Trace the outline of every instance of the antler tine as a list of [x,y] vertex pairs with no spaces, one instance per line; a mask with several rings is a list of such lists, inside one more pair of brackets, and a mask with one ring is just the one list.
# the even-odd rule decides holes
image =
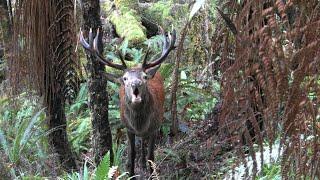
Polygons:
[[90,44],[84,39],[82,30],[80,28],[80,39],[79,40],[82,45],[84,48],[85,49],[91,52],[92,53],[93,53],[93,49],[92,51]]
[[160,57],[159,58],[155,60],[150,63],[145,63],[143,64],[143,68],[146,69],[156,66],[160,64],[165,60],[169,53],[169,52],[175,48],[174,46],[176,39],[176,31],[174,30],[173,29],[172,33],[168,33],[168,38],[166,37],[162,28],[161,29],[162,33],[164,37],[163,44],[162,52]]
[[119,57],[123,66],[126,68],[127,68],[127,66],[124,59],[125,59],[124,56],[118,48],[116,49],[118,50],[116,50]]
[[90,29],[89,36],[89,43],[85,40],[83,36],[83,32],[81,30],[80,37],[80,42],[85,49],[87,50],[96,57],[99,61],[105,65],[109,66],[113,68],[121,70],[125,70],[127,68],[126,65],[122,64],[123,65],[116,64],[106,59],[101,55],[100,54],[98,48],[98,42],[99,34],[100,32],[98,27],[97,33],[95,38],[93,40],[93,36],[92,29]]
[[[97,32],[95,38],[93,40],[93,44],[90,45],[93,46],[93,50],[97,53],[99,53],[98,45],[98,41],[100,32],[100,30],[98,27]],[[90,32],[89,34],[89,40],[90,38]]]
[[89,33],[89,44],[91,48],[93,45],[93,37],[92,28],[90,28]]

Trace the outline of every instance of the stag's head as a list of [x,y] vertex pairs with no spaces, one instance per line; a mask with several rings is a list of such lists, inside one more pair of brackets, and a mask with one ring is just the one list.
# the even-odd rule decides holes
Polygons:
[[132,68],[125,71],[121,79],[121,81],[125,89],[126,98],[130,103],[135,104],[141,103],[142,100],[146,94],[147,90],[147,81],[152,78],[154,74],[153,75],[154,72],[144,70],[139,67],[135,67],[137,68]]
[[128,68],[125,62],[123,55],[117,51],[122,64],[117,64],[108,59],[106,59],[99,53],[98,48],[99,32],[98,28],[96,36],[93,40],[93,35],[90,29],[89,36],[89,43],[84,39],[82,31],[80,34],[80,41],[84,48],[97,58],[100,62],[110,67],[124,71],[123,72],[122,76],[119,77],[112,74],[106,73],[106,77],[111,81],[121,83],[124,87],[127,101],[132,104],[138,104],[142,102],[146,96],[148,89],[148,80],[152,79],[155,75],[161,64],[166,58],[171,50],[173,50],[176,38],[176,34],[175,30],[174,30],[166,36],[163,30],[161,31],[163,36],[163,46],[161,56],[155,60],[148,61],[149,47],[146,52],[142,63],[132,68]]

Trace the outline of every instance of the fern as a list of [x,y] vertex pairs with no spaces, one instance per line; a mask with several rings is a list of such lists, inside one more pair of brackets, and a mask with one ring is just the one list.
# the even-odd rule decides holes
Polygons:
[[93,179],[98,180],[102,180],[107,179],[107,177],[110,167],[110,152],[107,152],[105,156],[103,158],[100,163],[97,167],[95,171],[95,178]]
[[44,109],[42,109],[36,113],[31,119],[32,120],[26,119],[20,124],[20,125],[15,138],[13,142],[13,146],[11,150],[10,149],[10,154],[9,156],[12,162],[15,163],[19,160],[21,152],[23,151],[32,134],[32,133],[31,129],[39,118],[42,113],[43,113]]
[[[222,39],[222,45],[214,45],[220,47],[213,47],[221,57],[220,67],[223,83],[222,90],[223,104],[219,119],[221,132],[228,131],[220,134],[227,139],[232,139],[238,150],[245,145],[249,150],[248,155],[253,159],[257,158],[252,150],[257,143],[262,153],[264,137],[269,143],[270,149],[277,136],[281,136],[281,145],[284,149],[283,157],[281,163],[281,176],[286,179],[295,174],[294,178],[311,177],[311,174],[317,171],[315,166],[306,167],[306,162],[315,162],[319,160],[315,155],[309,157],[302,149],[319,149],[315,141],[307,143],[303,137],[308,137],[318,133],[310,125],[316,122],[319,101],[308,97],[320,88],[312,79],[318,79],[318,68],[313,68],[316,62],[319,63],[318,51],[320,51],[319,26],[313,26],[320,21],[319,1],[313,0],[307,3],[279,1],[225,1],[229,6],[224,6],[220,13],[225,20],[228,15],[233,18],[225,23],[232,32],[236,27],[237,33],[232,34],[223,27],[213,36],[217,39]],[[245,156],[240,152],[240,161],[246,164]],[[263,157],[261,153],[261,164],[263,164]],[[238,138],[233,134],[241,134]],[[229,15],[223,13],[228,11]]]
[[123,144],[118,145],[118,146],[114,144],[112,147],[113,147],[114,156],[113,163],[116,166],[120,166],[121,164],[121,159],[123,156],[124,151],[125,149],[125,145]]
[[66,113],[68,114],[73,113],[75,114],[78,114],[80,109],[83,105],[88,103],[88,87],[86,83],[82,83],[84,84],[81,84],[79,92],[75,100],[74,99],[74,103],[70,106],[69,110],[70,111]]

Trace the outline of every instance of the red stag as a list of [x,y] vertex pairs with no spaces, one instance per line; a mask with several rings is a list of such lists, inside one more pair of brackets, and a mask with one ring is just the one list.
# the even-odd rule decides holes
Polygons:
[[80,35],[80,41],[84,48],[93,55],[102,63],[116,69],[123,70],[124,72],[122,76],[118,78],[114,75],[106,73],[107,79],[121,83],[120,92],[120,103],[121,119],[127,128],[128,144],[128,159],[127,166],[131,176],[134,176],[134,162],[136,153],[135,148],[135,136],[142,137],[141,148],[141,157],[140,159],[141,167],[146,168],[146,154],[144,145],[144,141],[148,141],[148,146],[147,159],[153,161],[154,161],[154,153],[156,133],[158,131],[163,120],[164,107],[164,100],[165,96],[164,91],[163,80],[161,76],[157,71],[162,63],[166,58],[171,50],[173,50],[176,38],[176,33],[174,31],[166,37],[162,31],[163,37],[163,47],[161,56],[157,59],[147,63],[149,48],[147,51],[144,58],[143,63],[128,69],[121,54],[120,57],[122,64],[117,64],[103,57],[98,51],[98,43],[99,29],[95,38],[93,39],[92,30],[89,34],[89,43],[85,41],[82,31]]

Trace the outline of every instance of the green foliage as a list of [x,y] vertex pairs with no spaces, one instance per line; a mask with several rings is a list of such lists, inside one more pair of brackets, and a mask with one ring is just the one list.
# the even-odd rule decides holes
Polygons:
[[171,22],[174,20],[172,14],[171,16],[172,2],[170,1],[159,1],[155,3],[154,2],[153,6],[152,6],[146,10],[145,15],[146,13],[146,16],[163,26],[167,23],[165,22]]
[[180,90],[178,94],[178,105],[177,109],[183,117],[180,118],[199,120],[200,119],[204,119],[206,114],[210,112],[218,101],[213,92],[218,92],[220,88],[218,83],[213,81],[213,82],[208,81],[202,82],[192,77],[192,67],[187,68],[181,71],[180,80],[181,78],[180,86]]
[[209,15],[213,24],[215,24],[214,20],[215,22],[216,20],[216,10],[217,4],[218,6],[217,0],[210,0],[208,1],[209,9]]
[[267,180],[271,179],[275,180],[279,180],[283,179],[281,177],[281,165],[279,163],[276,163],[272,164],[265,164],[262,169],[261,175],[256,178],[259,180]]
[[125,149],[125,145],[123,144],[121,144],[118,146],[114,144],[113,145],[114,158],[113,161],[114,166],[120,166],[121,164],[121,159],[123,155]]
[[0,111],[0,155],[2,151],[3,153],[2,160],[4,164],[8,165],[10,173],[12,177],[24,177],[25,172],[36,175],[36,174],[41,172],[41,169],[33,169],[32,165],[35,159],[37,159],[39,165],[44,165],[44,161],[47,157],[46,152],[47,145],[46,136],[46,132],[42,129],[41,125],[45,118],[44,109],[39,110],[35,114],[37,101],[27,97],[22,94],[16,102],[14,106],[10,105],[14,102],[10,100],[6,101],[1,101],[2,108]]
[[[72,148],[76,153],[80,155],[81,153],[89,151],[90,145],[90,134],[92,130],[91,121],[90,115],[88,107],[88,90],[87,83],[82,83],[80,89],[79,93],[74,103],[67,107],[66,110],[68,118],[68,124],[67,128],[70,142],[71,142]],[[100,165],[95,170],[91,170],[87,168],[86,161],[80,172],[75,172],[67,175],[64,179],[92,179],[96,177],[95,179],[101,179],[102,175],[109,171],[110,162],[109,160],[110,156],[108,153],[103,159]],[[108,94],[112,95],[109,104],[109,119],[113,127],[116,127],[116,124],[119,124],[120,112],[119,114],[118,102],[119,102],[117,93],[119,88],[116,84],[108,83]],[[113,147],[114,157],[113,161],[115,166],[121,167],[121,158],[125,149],[123,143],[118,146],[114,144]]]
[[95,171],[95,180],[102,180],[106,179],[107,175],[108,171],[109,173],[110,165],[110,152],[108,152],[104,157],[98,166]]
[[[84,164],[80,171],[81,172],[75,172],[68,174],[64,175],[66,176],[59,179],[76,180],[92,180],[90,179],[101,180],[110,179],[114,176],[116,172],[119,172],[119,168],[120,156],[122,156],[123,151],[122,147],[120,151],[114,151],[115,153],[115,157],[114,161],[116,165],[111,167],[110,160],[110,153],[108,152],[103,158],[99,165],[94,169],[89,169],[87,165],[87,160]],[[128,173],[123,173],[116,178],[121,179],[121,177],[125,177]]]
[[162,76],[167,83],[169,83],[169,77],[171,76],[173,69],[173,68],[172,64],[168,63],[162,63],[162,64],[158,71],[159,71]]
[[181,163],[183,160],[181,156],[182,155],[180,155],[176,152],[168,148],[164,149],[164,152],[166,155],[167,156],[172,160],[178,163]]
[[87,151],[89,148],[90,142],[90,138],[91,126],[89,110],[88,105],[88,87],[86,83],[82,83],[80,87],[80,90],[77,97],[74,102],[74,103],[67,107],[66,108],[66,113],[69,120],[68,121],[67,130],[72,147],[77,154],[81,152]]
[[77,154],[79,154],[82,152],[88,151],[90,146],[90,140],[91,124],[90,117],[86,117],[80,118],[80,117],[74,120],[70,120],[70,123],[68,123],[67,130],[69,136],[69,140],[71,143],[72,147]]
[[[42,114],[44,109],[43,109],[38,112],[29,120],[28,118],[24,119],[18,127],[18,130],[16,136],[13,141],[13,145],[10,149],[9,155],[9,158],[12,163],[17,163],[18,160],[20,160],[20,155],[24,150],[26,146],[27,142],[29,142],[31,136],[33,132],[32,133],[31,129],[39,119],[41,114]],[[42,121],[44,118],[44,116],[42,116]]]
[[[138,1],[126,0],[117,0],[113,2],[116,6],[118,10],[116,11],[112,11],[110,15],[109,14],[107,15],[112,23],[115,27],[117,33],[120,37],[125,39],[129,44],[131,46],[134,44],[138,44],[146,40],[146,35],[144,26],[142,26],[140,17],[136,11],[135,9],[138,7]],[[102,9],[106,12],[110,12],[113,3],[109,1],[106,1],[102,3]]]
[[149,20],[161,26],[164,30],[169,31],[171,30],[172,26],[178,29],[181,27],[182,23],[180,22],[184,22],[185,17],[189,10],[188,11],[189,8],[187,4],[177,4],[169,0],[162,0],[151,4],[153,5],[148,8],[144,9],[142,13],[144,17],[145,17]]
[[89,173],[89,168],[87,166],[87,161],[86,161],[83,166],[81,170],[79,171],[81,172],[74,172],[70,174],[67,174],[66,177],[62,177],[61,179],[72,180],[88,180],[92,179],[91,176],[90,171]]
[[144,42],[145,45],[150,47],[150,49],[153,54],[157,54],[157,53],[161,52],[162,45],[158,42],[162,42],[163,40],[163,36],[161,35],[157,35],[155,36],[154,36],[148,39]]
[[121,13],[116,12],[112,13],[111,17],[110,18],[111,21],[115,26],[116,31],[119,36],[125,39],[131,44],[137,44],[142,42],[146,40],[146,35],[144,26],[141,25],[140,18],[132,11],[128,11],[126,12],[119,12]]
[[[80,85],[80,89],[78,94],[73,104],[69,107],[67,107],[66,111],[68,116],[76,115],[79,116],[80,111],[81,109],[82,108],[88,105],[88,87],[86,83],[84,83]],[[84,115],[82,114],[80,114],[80,115]]]
[[122,11],[123,12],[124,12],[136,9],[138,8],[138,1],[134,0],[115,0],[114,2],[117,8],[118,9]]
[[111,11],[112,10],[113,2],[109,1],[103,1],[105,2],[101,2],[100,4],[102,11],[103,12],[107,13]]

